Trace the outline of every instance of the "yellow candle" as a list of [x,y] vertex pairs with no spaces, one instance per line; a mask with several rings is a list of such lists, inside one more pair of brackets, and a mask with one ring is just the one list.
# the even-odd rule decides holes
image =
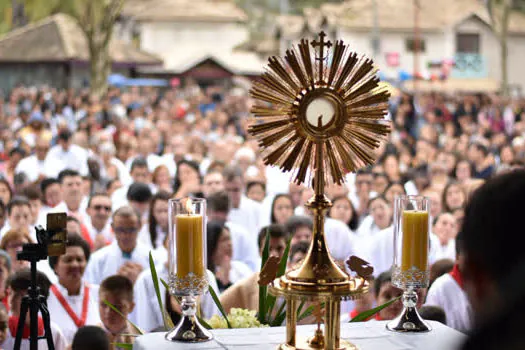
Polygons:
[[191,272],[197,276],[205,277],[205,272],[203,250],[204,245],[203,238],[203,219],[202,215],[186,214],[176,215],[176,249],[177,271],[177,278],[184,278]]
[[429,241],[428,218],[428,213],[425,211],[418,211],[408,210],[403,212],[402,223],[403,232],[402,245],[401,271],[406,271],[414,267],[421,271],[425,271],[427,269],[428,261],[428,247]]

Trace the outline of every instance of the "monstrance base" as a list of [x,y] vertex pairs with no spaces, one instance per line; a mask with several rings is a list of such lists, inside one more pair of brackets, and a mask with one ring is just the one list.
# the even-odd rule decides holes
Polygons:
[[186,317],[184,315],[180,322],[171,330],[166,334],[165,338],[170,341],[177,342],[184,342],[191,343],[204,342],[212,340],[213,336],[210,331],[200,324],[196,318],[192,317]]
[[387,322],[386,328],[391,331],[395,332],[410,333],[417,333],[428,332],[432,330],[431,326],[421,318],[415,307],[404,307],[403,312],[397,317],[388,323]]
[[[310,346],[308,339],[298,338],[296,341],[296,345],[292,346],[288,344],[281,344],[276,348],[279,350],[319,350],[324,348],[314,347]],[[360,350],[357,346],[349,342],[344,340],[340,340],[339,346],[336,350]]]

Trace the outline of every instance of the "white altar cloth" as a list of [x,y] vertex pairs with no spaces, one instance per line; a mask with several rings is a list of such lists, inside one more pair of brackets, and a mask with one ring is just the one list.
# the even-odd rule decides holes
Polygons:
[[[457,350],[466,338],[465,335],[455,330],[433,321],[429,322],[433,330],[429,333],[413,334],[403,334],[390,332],[385,327],[386,321],[371,321],[360,323],[348,323],[342,324],[341,331],[342,338],[358,346],[360,350],[407,350],[411,349],[424,350]],[[253,350],[260,350],[275,349],[277,345],[285,341],[285,327],[275,327],[273,328],[229,329],[212,330],[214,337],[212,341],[197,344],[169,342],[164,339],[165,333],[151,333],[137,338],[133,350],[214,350],[218,349]],[[306,338],[312,335],[316,325],[298,326],[298,336]]]

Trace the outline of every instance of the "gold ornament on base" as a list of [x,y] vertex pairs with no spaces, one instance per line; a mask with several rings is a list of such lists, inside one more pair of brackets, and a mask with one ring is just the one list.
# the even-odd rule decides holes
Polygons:
[[[341,41],[336,41],[335,45],[326,40],[326,33],[320,32],[318,40],[310,42],[303,38],[296,49],[287,50],[284,59],[277,57],[269,58],[268,69],[254,86],[250,93],[257,101],[252,110],[257,122],[249,127],[249,132],[258,139],[266,165],[278,165],[284,172],[293,171],[296,184],[312,183],[315,194],[306,205],[314,216],[313,236],[308,253],[300,266],[270,283],[270,293],[285,297],[287,304],[286,341],[279,349],[356,349],[355,345],[340,340],[340,301],[358,298],[369,290],[367,278],[358,272],[355,278],[338,266],[331,256],[326,245],[324,231],[325,216],[332,204],[324,194],[325,186],[330,183],[343,185],[345,175],[367,165],[373,164],[375,157],[374,151],[386,137],[390,130],[388,122],[383,118],[387,112],[389,95],[388,91],[380,86],[372,60],[363,57],[359,58]],[[317,331],[307,340],[296,339],[296,313],[298,304],[302,299],[324,304],[324,312],[317,319]],[[324,322],[324,332],[320,327]]]

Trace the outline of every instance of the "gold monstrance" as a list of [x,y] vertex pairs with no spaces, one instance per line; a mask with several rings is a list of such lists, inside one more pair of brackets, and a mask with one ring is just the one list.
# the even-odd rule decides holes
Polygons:
[[[372,60],[350,52],[343,41],[336,41],[335,45],[326,40],[326,33],[320,32],[318,40],[310,42],[303,38],[296,48],[287,50],[284,59],[270,56],[267,70],[254,85],[250,93],[257,101],[251,112],[257,117],[257,123],[250,126],[249,132],[258,139],[266,165],[278,165],[284,172],[293,171],[296,184],[312,183],[315,194],[306,204],[314,216],[313,238],[307,255],[300,266],[272,282],[269,289],[272,294],[282,296],[286,299],[287,330],[286,343],[280,345],[279,349],[356,349],[352,344],[340,341],[340,301],[350,299],[355,299],[368,292],[369,284],[364,275],[359,273],[354,278],[335,263],[327,248],[324,233],[324,218],[331,203],[324,194],[326,183],[343,184],[345,175],[367,165],[373,164],[375,158],[374,151],[390,131],[388,123],[384,118],[387,111],[389,94],[385,88],[381,88]],[[324,334],[318,329],[313,337],[305,341],[296,339],[296,316],[297,302],[308,300],[318,304],[324,303]]]

